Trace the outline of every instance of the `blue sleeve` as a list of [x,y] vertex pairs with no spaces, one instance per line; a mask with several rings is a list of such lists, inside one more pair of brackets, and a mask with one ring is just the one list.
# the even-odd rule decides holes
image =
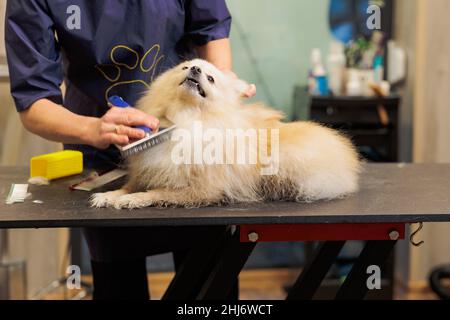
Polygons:
[[231,25],[231,16],[226,5],[225,0],[190,0],[186,2],[186,23],[185,32],[192,42],[196,45],[203,45],[211,41],[229,37]]
[[43,98],[47,98],[62,105],[62,95],[60,89],[63,77],[61,58],[56,38],[52,19],[47,11],[45,1],[37,0],[8,0],[6,9],[5,30],[5,40],[11,87],[11,92],[19,112],[27,109],[36,101]]

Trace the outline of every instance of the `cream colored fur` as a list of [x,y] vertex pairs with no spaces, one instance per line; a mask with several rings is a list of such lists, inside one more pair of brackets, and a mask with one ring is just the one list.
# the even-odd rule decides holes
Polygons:
[[[194,121],[200,121],[204,129],[213,128],[223,132],[227,129],[279,129],[279,170],[276,175],[266,176],[261,174],[262,164],[201,164],[177,165],[170,159],[175,142],[169,141],[131,158],[129,165],[129,181],[121,190],[93,195],[90,201],[93,207],[138,208],[150,206],[171,206],[194,207],[224,203],[251,202],[271,200],[305,201],[328,200],[339,198],[357,191],[360,163],[357,153],[349,140],[338,132],[311,122],[282,123],[283,113],[259,104],[245,104],[241,96],[245,83],[221,72],[208,62],[196,59],[182,64],[166,72],[156,79],[147,93],[138,103],[136,107],[159,118],[163,127],[175,124],[180,128],[191,130]],[[180,85],[187,77],[192,66],[198,66],[202,71],[199,81],[207,97],[202,97],[196,89],[185,85]],[[207,76],[214,77],[214,83],[208,80]],[[275,152],[270,145],[267,151]],[[259,151],[250,149],[249,153]],[[258,144],[257,148],[266,147]]]

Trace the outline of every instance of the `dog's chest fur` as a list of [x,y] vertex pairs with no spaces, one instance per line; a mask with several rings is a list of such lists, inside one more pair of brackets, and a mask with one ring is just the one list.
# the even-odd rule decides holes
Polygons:
[[[256,185],[260,182],[257,164],[247,164],[235,165],[237,155],[235,147],[233,151],[233,159],[228,159],[231,163],[227,164],[228,149],[226,135],[235,134],[237,129],[244,131],[250,128],[250,122],[244,117],[231,119],[214,117],[213,119],[205,119],[176,124],[186,138],[175,141],[169,141],[130,158],[129,166],[130,174],[130,181],[136,191],[142,191],[160,188],[167,189],[182,189],[188,187],[202,189],[208,188],[208,183],[212,189],[222,189],[225,194],[229,194],[235,197],[240,192],[244,198],[254,198],[256,195],[249,186]],[[216,143],[221,143],[223,154],[223,163],[205,164],[205,149]],[[181,149],[193,151],[183,160],[190,160],[181,164],[173,159],[180,154],[174,154]],[[224,138],[222,141],[211,139],[211,132]],[[245,151],[248,153],[257,153],[256,146]],[[198,157],[199,147],[202,156],[200,164]],[[180,131],[173,134],[178,136]],[[242,191],[244,184],[246,191]]]

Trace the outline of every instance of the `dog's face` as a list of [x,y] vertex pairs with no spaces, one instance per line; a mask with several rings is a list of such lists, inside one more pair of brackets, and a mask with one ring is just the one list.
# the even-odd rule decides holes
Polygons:
[[171,86],[178,86],[178,93],[182,99],[190,100],[195,103],[204,104],[222,102],[230,100],[238,100],[242,95],[242,91],[246,85],[242,80],[237,79],[230,75],[222,72],[213,65],[201,59],[191,60],[193,61],[184,62],[167,73]]
[[195,109],[201,112],[206,109],[211,112],[216,108],[224,109],[228,106],[237,106],[248,84],[229,74],[224,73],[211,64],[203,60],[196,59],[190,61],[184,62],[159,76],[153,83],[146,97],[139,103],[139,107],[145,111],[159,117],[166,117],[170,119],[172,115],[191,109]]

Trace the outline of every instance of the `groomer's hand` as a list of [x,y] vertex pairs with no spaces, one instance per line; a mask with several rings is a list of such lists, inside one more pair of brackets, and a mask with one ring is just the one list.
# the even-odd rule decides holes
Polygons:
[[152,131],[157,131],[160,123],[158,119],[139,110],[134,108],[123,108],[112,107],[108,111],[102,118],[95,119],[89,127],[90,135],[90,144],[97,148],[102,149],[108,148],[112,143],[120,146],[124,146],[135,140],[141,139],[145,137],[145,133],[143,130],[132,128],[136,126],[146,126],[152,129]]
[[256,86],[255,84],[249,84],[247,91],[244,94],[244,95],[246,98],[250,98],[256,95],[257,91]]
[[[243,93],[243,97],[246,98],[250,98],[256,95],[257,91],[256,86],[255,84],[246,84],[248,85],[246,89]],[[232,71],[226,71],[225,73],[229,75],[233,78],[238,79],[238,76]]]

